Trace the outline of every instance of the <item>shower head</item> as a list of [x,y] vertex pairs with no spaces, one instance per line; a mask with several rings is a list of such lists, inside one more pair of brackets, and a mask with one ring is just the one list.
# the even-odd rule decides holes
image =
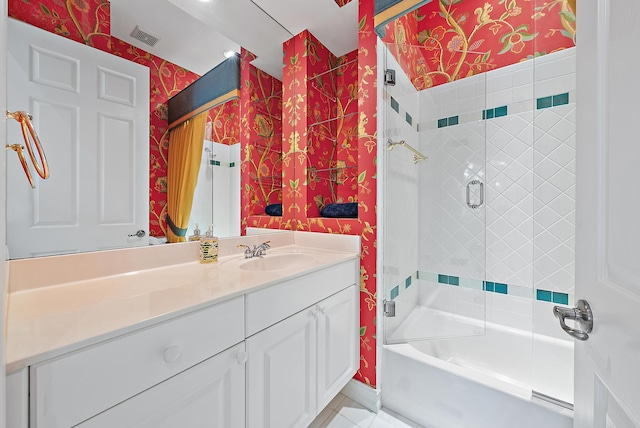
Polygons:
[[389,151],[393,150],[397,146],[405,146],[409,150],[414,153],[413,159],[415,164],[416,164],[422,161],[427,160],[427,157],[408,144],[403,140],[394,143],[391,139],[388,139],[387,148]]

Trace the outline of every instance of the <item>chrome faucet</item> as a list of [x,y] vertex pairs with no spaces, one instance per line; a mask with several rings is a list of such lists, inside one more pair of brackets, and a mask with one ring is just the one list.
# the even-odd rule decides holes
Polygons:
[[244,255],[245,258],[261,257],[266,255],[266,250],[270,248],[270,241],[267,241],[257,246],[253,244],[253,249],[247,245],[239,244],[236,248],[245,248]]

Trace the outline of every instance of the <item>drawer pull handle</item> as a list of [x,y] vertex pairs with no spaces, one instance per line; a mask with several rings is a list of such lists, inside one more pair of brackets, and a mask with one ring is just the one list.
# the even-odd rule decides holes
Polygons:
[[248,354],[245,352],[242,351],[238,353],[236,359],[237,357],[237,363],[241,365],[246,363],[248,359]]
[[163,358],[166,363],[173,363],[180,359],[181,353],[181,351],[179,346],[172,346],[167,348],[166,348],[163,354]]

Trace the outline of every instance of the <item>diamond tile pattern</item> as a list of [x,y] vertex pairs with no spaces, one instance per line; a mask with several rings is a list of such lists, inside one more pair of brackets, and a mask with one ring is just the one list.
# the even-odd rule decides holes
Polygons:
[[534,159],[534,152],[532,147],[533,133],[533,111],[518,114],[487,121],[487,280],[521,285],[522,286],[533,287],[533,201],[534,175],[532,171]]
[[575,277],[575,161],[575,104],[556,107],[535,112],[534,185],[533,197],[534,201],[534,250],[533,259],[535,288],[570,293],[574,293]]
[[575,104],[531,112],[527,112],[487,121],[487,279],[572,294],[574,285],[575,235]]
[[[477,209],[470,209],[466,203],[466,184],[475,179],[485,182],[485,129],[484,122],[472,122],[464,124],[421,132],[421,150],[430,155],[429,168],[420,168],[420,204],[421,220],[419,229],[420,237],[419,252],[422,256],[420,262],[419,269],[434,272],[446,272],[455,276],[483,280],[485,261],[485,205]],[[475,202],[480,201],[479,186],[471,187],[471,199]]]

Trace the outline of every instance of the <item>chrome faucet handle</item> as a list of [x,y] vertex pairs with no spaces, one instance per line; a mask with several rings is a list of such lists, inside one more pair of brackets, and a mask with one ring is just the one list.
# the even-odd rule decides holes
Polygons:
[[267,241],[259,245],[255,248],[255,252],[254,256],[258,256],[261,257],[265,255],[266,255],[266,250],[270,248],[270,241]]
[[238,244],[237,247],[238,249],[243,248],[245,248],[244,253],[245,258],[249,258],[253,257],[254,252],[252,250],[249,246],[242,244]]

